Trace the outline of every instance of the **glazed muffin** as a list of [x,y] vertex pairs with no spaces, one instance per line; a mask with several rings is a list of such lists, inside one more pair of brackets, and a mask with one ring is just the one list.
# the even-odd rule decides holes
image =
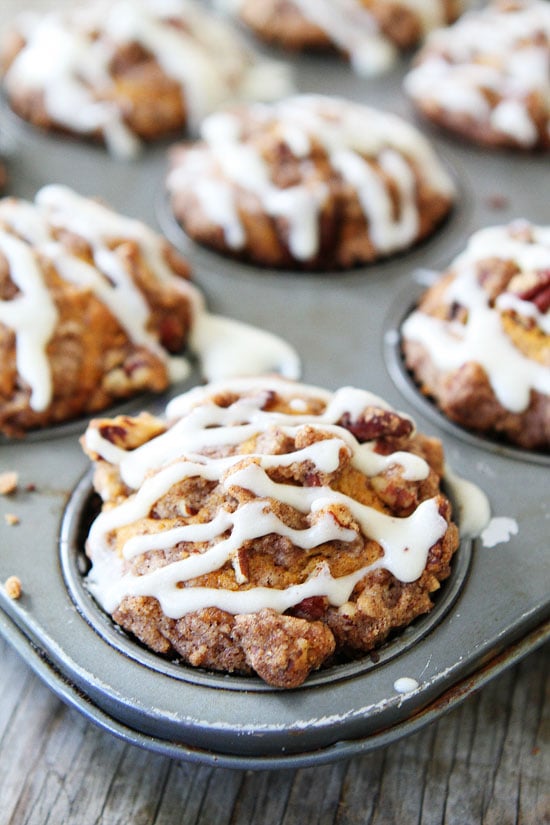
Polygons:
[[39,190],[34,203],[12,198],[0,199],[0,432],[12,436],[106,408],[114,402],[145,390],[160,391],[182,372],[183,362],[168,354],[180,352],[188,338],[197,294],[188,282],[189,266],[162,238],[140,222],[123,217],[98,202],[80,196],[65,187],[53,185]]
[[544,0],[499,0],[485,7],[468,13],[452,26],[433,33],[419,54],[412,69],[405,79],[405,89],[422,114],[445,129],[483,145],[528,150],[550,149],[550,4]]
[[433,398],[444,413],[453,421],[471,430],[496,436],[527,449],[549,450],[550,444],[550,228],[517,221],[507,226],[484,229],[473,235],[465,251],[451,265],[448,271],[423,296],[417,309],[402,326],[403,349],[407,365],[425,393]]
[[409,49],[417,45],[428,31],[455,19],[462,5],[460,0],[375,0],[218,0],[218,5],[234,14],[260,38],[289,50],[314,51],[335,49],[348,57],[355,71],[364,75],[374,75],[389,69],[396,61],[401,50]]
[[303,269],[347,268],[371,262],[409,248],[432,233],[449,212],[455,195],[452,182],[423,135],[397,116],[338,98],[310,95],[293,97],[277,103],[251,105],[209,116],[201,127],[202,140],[173,148],[167,185],[172,211],[189,237],[222,253],[264,266]]
[[255,673],[274,687],[298,687],[316,668],[364,654],[432,607],[432,596],[449,573],[451,560],[459,541],[449,502],[440,489],[443,461],[441,442],[415,432],[413,421],[367,391],[346,387],[335,392],[269,377],[225,381],[196,388],[169,403],[166,420],[146,415],[92,421],[83,439],[83,447],[95,464],[94,484],[104,506],[92,525],[85,545],[92,564],[86,583],[98,603],[121,626],[159,654],[174,655],[193,666],[240,674]]
[[37,126],[101,140],[117,155],[127,157],[136,154],[142,140],[149,141],[196,127],[201,118],[229,100],[272,99],[290,92],[290,76],[283,65],[260,60],[224,22],[192,0],[172,0],[168,3],[155,0],[95,0],[88,4],[58,13],[20,15],[5,38],[1,52],[4,89],[11,106],[18,115]]

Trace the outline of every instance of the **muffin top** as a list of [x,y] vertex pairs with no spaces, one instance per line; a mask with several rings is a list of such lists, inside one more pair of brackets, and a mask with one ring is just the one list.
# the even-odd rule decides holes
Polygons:
[[217,6],[235,13],[261,38],[290,49],[325,49],[331,46],[348,55],[353,69],[359,74],[368,76],[379,74],[389,69],[397,60],[400,49],[411,48],[430,30],[455,18],[462,4],[459,0],[217,0]]
[[405,89],[426,115],[443,125],[484,144],[494,144],[527,149],[550,148],[550,7],[546,0],[498,0],[480,9],[471,10],[451,26],[432,33],[417,57],[416,64],[405,78]]
[[126,157],[136,154],[141,138],[151,139],[188,127],[194,130],[202,117],[230,99],[272,99],[290,91],[289,75],[281,65],[260,61],[227,24],[191,0],[95,0],[86,5],[47,14],[29,13],[20,15],[3,44],[2,55],[5,88],[12,107],[23,117],[38,125],[102,139],[113,153]]
[[98,201],[86,198],[63,186],[50,185],[39,190],[33,203],[11,197],[0,200],[0,403],[0,429],[9,433],[44,425],[105,407],[113,398],[123,398],[141,389],[165,389],[171,378],[180,374],[184,364],[169,354],[181,352],[189,333],[199,293],[189,284],[190,267],[165,239],[139,221],[122,216]]
[[423,344],[437,368],[445,372],[453,371],[472,361],[482,367],[500,404],[509,411],[519,413],[527,409],[533,391],[550,397],[550,227],[536,226],[526,221],[516,221],[508,225],[491,227],[479,231],[472,236],[465,250],[451,265],[448,273],[427,292],[417,309],[403,324],[402,331],[405,339]]
[[[271,104],[256,104],[209,116],[201,126],[202,141],[179,147],[172,154],[173,165],[167,183],[176,214],[190,235],[200,216],[219,232],[212,232],[214,243],[262,263],[285,263],[285,246],[288,259],[299,265],[347,266],[379,258],[408,247],[431,232],[449,210],[454,196],[453,183],[426,139],[415,128],[397,116],[346,100],[315,95],[301,95]],[[265,233],[275,234],[273,254],[255,250],[252,235],[260,215],[266,216]],[[195,231],[200,241],[203,226]]]
[[[89,533],[86,550],[94,563],[88,581],[93,594],[106,611],[157,649],[166,650],[167,640],[189,661],[224,669],[223,657],[212,660],[217,641],[202,658],[188,649],[188,637],[206,618],[225,627],[225,655],[230,644],[237,650],[231,669],[258,671],[271,683],[292,686],[300,682],[336,649],[363,651],[384,639],[392,628],[401,626],[431,607],[429,595],[449,573],[450,559],[458,544],[449,503],[440,488],[443,462],[440,442],[417,434],[410,418],[391,409],[383,400],[364,390],[343,387],[334,393],[279,378],[237,379],[196,388],[169,403],[166,422],[145,414],[136,418],[100,419],[91,423],[83,439],[84,449],[96,463],[95,486],[105,504]],[[269,651],[264,650],[258,664],[260,625],[270,626],[292,646],[303,636],[306,621],[319,636],[310,640],[309,664],[294,670],[287,661],[280,674],[270,670]]]

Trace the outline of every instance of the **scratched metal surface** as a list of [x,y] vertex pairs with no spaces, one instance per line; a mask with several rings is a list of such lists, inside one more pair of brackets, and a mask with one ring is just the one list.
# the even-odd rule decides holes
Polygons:
[[[275,691],[251,680],[200,673],[155,658],[113,629],[82,588],[79,532],[90,490],[86,461],[77,442],[86,422],[79,422],[16,442],[0,441],[1,468],[17,470],[21,485],[15,498],[0,497],[0,581],[15,573],[23,581],[24,597],[12,603],[0,589],[0,630],[19,650],[26,650],[32,666],[57,693],[103,727],[130,741],[191,760],[240,767],[303,766],[351,755],[390,742],[434,718],[488,678],[547,638],[550,607],[548,560],[548,459],[493,445],[448,425],[418,395],[401,369],[394,344],[398,323],[419,293],[417,269],[438,269],[450,261],[477,228],[521,217],[548,224],[548,157],[517,156],[475,149],[420,125],[433,141],[457,182],[460,201],[446,225],[422,247],[386,262],[347,273],[319,275],[262,271],[227,260],[189,243],[172,221],[163,196],[166,145],[149,149],[138,161],[123,164],[108,157],[100,148],[38,134],[3,112],[2,123],[13,194],[29,198],[46,182],[66,183],[84,194],[102,196],[116,208],[160,228],[187,254],[211,310],[268,329],[289,341],[301,353],[304,381],[333,389],[346,383],[368,388],[414,416],[420,429],[441,436],[453,471],[479,485],[488,495],[493,515],[515,519],[519,532],[493,549],[478,541],[461,546],[451,580],[443,589],[435,611],[382,650],[378,663],[369,660],[316,675],[295,692]],[[344,95],[413,119],[412,109],[400,91],[405,63],[383,79],[367,80],[353,77],[346,65],[317,58],[294,58],[298,90]],[[404,675],[418,680],[419,689],[405,696],[394,691],[394,681]],[[139,398],[125,409],[160,409],[166,399]],[[9,528],[3,515],[13,511],[21,521]],[[173,394],[201,379],[197,372]],[[486,666],[498,654],[498,667]],[[437,701],[451,690],[449,702]]]

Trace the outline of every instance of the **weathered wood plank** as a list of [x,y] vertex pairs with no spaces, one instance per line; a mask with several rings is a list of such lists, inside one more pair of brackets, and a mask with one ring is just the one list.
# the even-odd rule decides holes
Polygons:
[[251,822],[260,822],[263,814],[266,823],[282,822],[292,788],[295,772],[288,770],[275,771],[247,772],[243,780],[240,793],[234,809],[231,825],[247,825]]
[[340,790],[345,772],[345,765],[338,764],[300,770],[296,772],[288,802],[281,823],[285,825],[304,825],[304,811],[307,811],[307,825],[327,825],[334,822],[337,814],[340,797]]
[[208,791],[209,781],[216,769],[172,760],[162,796],[154,819],[150,821],[154,825],[170,825],[175,822],[183,822],[195,825],[199,820]]
[[[56,716],[60,706],[54,696],[33,677],[26,672],[18,702],[0,740],[1,755],[0,762],[0,800],[8,821],[22,821],[18,808],[26,806],[28,798],[32,796],[30,785],[34,782],[33,776],[40,772],[41,753],[46,750],[53,728],[56,724]],[[3,654],[3,662],[8,658]]]
[[258,825],[269,822],[275,825],[344,825],[417,825],[542,825],[550,822],[550,721],[549,646],[533,654],[435,724],[387,748],[342,763],[299,770],[248,772],[212,768],[178,761],[128,745],[96,727],[55,698],[8,646],[0,639],[0,825],[172,825],[175,821],[191,825]]

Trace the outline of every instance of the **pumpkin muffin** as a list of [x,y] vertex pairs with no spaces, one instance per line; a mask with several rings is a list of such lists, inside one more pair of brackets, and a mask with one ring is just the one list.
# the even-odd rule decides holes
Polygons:
[[181,372],[185,363],[169,354],[181,352],[189,335],[197,294],[189,283],[189,266],[165,240],[139,221],[125,218],[99,202],[81,196],[66,187],[51,185],[39,190],[34,203],[14,198],[0,199],[0,432],[12,436],[98,411],[141,391],[163,391]]
[[458,530],[451,518],[451,505],[441,489],[443,462],[441,442],[415,432],[413,421],[367,391],[347,387],[334,392],[268,377],[231,380],[196,388],[170,402],[165,420],[148,415],[93,420],[83,438],[83,447],[95,464],[94,484],[104,505],[91,527],[85,547],[93,565],[86,581],[92,594],[113,620],[159,654],[176,656],[192,666],[233,673],[256,674],[273,687],[296,688],[317,668],[364,654],[432,607],[432,597],[449,574],[451,559],[458,546]]
[[343,99],[304,94],[271,104],[255,104],[215,114],[204,120],[201,130],[202,140],[173,148],[167,185],[172,211],[187,234],[193,239],[224,254],[264,266],[292,269],[342,269],[364,264],[407,250],[433,233],[450,211],[454,197],[454,185],[426,139],[417,130],[397,116]]
[[420,112],[436,124],[451,132],[484,146],[524,150],[548,150],[550,145],[550,5],[546,0],[499,0],[481,8],[467,13],[451,27],[439,30],[430,35],[405,80],[405,89]]
[[355,72],[364,75],[376,75],[390,69],[396,62],[401,52],[417,45],[430,30],[454,20],[462,7],[462,0],[218,0],[218,6],[232,13],[261,39],[290,51],[338,51],[348,57]]
[[4,39],[0,55],[4,89],[11,107],[19,116],[37,126],[101,141],[116,155],[127,158],[138,153],[142,141],[149,141],[195,129],[204,116],[229,100],[273,99],[290,92],[290,73],[280,64],[260,59],[225,22],[193,0],[172,0],[168,3],[157,0],[93,0],[60,12],[20,14]]
[[525,221],[517,221],[508,225],[483,229],[472,236],[466,249],[424,295],[418,306],[402,326],[403,349],[407,365],[425,393],[430,396],[450,419],[468,429],[500,438],[527,449],[547,451],[550,447],[550,228],[533,225]]

